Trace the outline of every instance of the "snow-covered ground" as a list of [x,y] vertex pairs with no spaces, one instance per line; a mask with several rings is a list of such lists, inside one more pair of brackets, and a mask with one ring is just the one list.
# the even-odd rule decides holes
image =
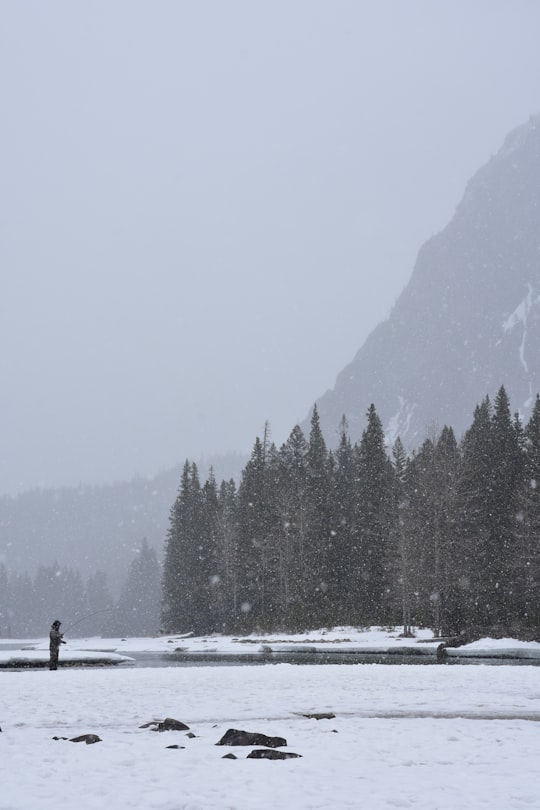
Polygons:
[[[59,805],[75,809],[136,808],[147,810],[176,810],[284,808],[423,808],[427,810],[540,808],[540,769],[538,751],[540,728],[540,666],[321,666],[278,664],[262,666],[76,669],[0,671],[0,810],[51,810]],[[173,638],[135,640],[69,640],[60,656],[72,649],[101,649],[124,654],[189,646],[225,649],[251,643],[218,638],[204,640]],[[287,738],[286,750],[302,757],[278,761],[245,759],[251,748],[215,746],[229,727]],[[334,638],[349,638],[352,645],[402,643],[387,632],[357,633],[348,629],[335,631]],[[167,716],[185,722],[195,738],[182,731],[156,732],[140,726]],[[98,734],[102,741],[90,746],[52,737],[70,738],[87,733]],[[332,641],[332,634],[313,633],[296,639],[297,643]],[[252,643],[293,643],[291,637],[276,636],[271,639],[252,639]],[[315,720],[301,715],[333,712],[335,718]],[[21,646],[46,646],[42,639]],[[234,753],[238,760],[222,759],[226,753]]]

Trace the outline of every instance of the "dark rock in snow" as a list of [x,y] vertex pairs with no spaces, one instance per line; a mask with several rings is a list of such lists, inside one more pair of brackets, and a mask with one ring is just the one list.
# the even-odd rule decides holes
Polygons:
[[76,743],[80,742],[84,742],[87,744],[93,744],[102,741],[98,735],[94,734],[84,734],[77,737],[71,738],[70,737],[70,741]]
[[232,753],[229,753],[225,755],[221,758],[228,759],[234,759],[234,760],[238,759],[236,755]]
[[255,733],[234,729],[228,729],[221,739],[216,745],[244,746],[257,745],[264,745],[270,748],[275,748],[287,745],[287,741],[283,738],[279,737],[269,737],[260,733]]
[[175,730],[180,731],[189,730],[189,726],[179,721],[172,718],[166,718],[162,721],[152,721],[142,725],[138,728],[150,728],[154,731],[161,732]]
[[185,746],[182,746],[177,744],[173,744],[165,747],[168,749],[185,749]]
[[291,758],[301,758],[301,755],[291,752],[287,752],[269,749],[255,749],[248,754],[247,758],[260,759],[281,760]]
[[325,713],[308,713],[301,715],[309,719],[314,719],[318,720],[325,719],[334,719],[336,714],[329,712]]

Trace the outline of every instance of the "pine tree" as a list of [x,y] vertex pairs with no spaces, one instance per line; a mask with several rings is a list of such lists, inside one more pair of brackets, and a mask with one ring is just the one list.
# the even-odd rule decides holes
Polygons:
[[518,511],[516,517],[516,549],[513,568],[514,596],[518,606],[517,611],[521,625],[525,628],[534,628],[537,632],[540,628],[540,397],[537,395],[530,419],[524,432],[524,462],[519,492]]
[[484,572],[488,597],[490,624],[508,627],[515,617],[514,603],[517,595],[513,578],[513,569],[515,526],[515,518],[518,511],[518,492],[523,470],[523,455],[521,451],[519,430],[511,416],[508,398],[505,389],[501,387],[495,399],[491,436],[491,448],[492,470],[488,517],[489,523],[489,540],[487,562]]
[[[222,579],[220,561],[218,557],[220,545],[219,540],[220,510],[217,486],[213,470],[210,469],[209,476],[202,490],[202,533],[200,547],[200,575],[204,604],[204,613],[206,617],[206,632],[217,632],[220,628],[220,594]],[[201,616],[203,611],[201,605]]]
[[308,539],[307,558],[307,570],[306,617],[314,624],[332,624],[332,595],[329,591],[331,576],[330,566],[331,562],[331,545],[332,541],[330,505],[331,481],[327,448],[322,434],[317,407],[314,406],[311,419],[311,424],[306,456],[306,535]]
[[390,552],[389,539],[392,527],[392,482],[393,472],[389,460],[386,454],[382,424],[373,403],[367,411],[367,424],[357,449],[358,469],[359,535],[359,553],[355,563],[358,578],[357,589],[359,618],[365,623],[383,622],[388,618],[391,600],[390,587]]
[[433,580],[435,553],[434,539],[437,509],[437,502],[434,486],[435,460],[435,446],[432,438],[427,438],[413,455],[407,468],[405,485],[407,509],[401,509],[402,530],[405,540],[407,569],[405,574],[408,588],[408,605],[412,624],[419,626],[430,626],[432,617],[430,596],[433,592]]
[[453,581],[452,570],[456,544],[456,505],[461,463],[460,453],[452,428],[444,426],[435,448],[435,466],[433,479],[435,495],[434,518],[434,554],[432,588],[430,599],[433,611],[432,627],[436,636],[444,634],[446,627],[452,622],[451,615],[453,608],[452,585]]
[[266,441],[266,432],[264,442],[257,438],[250,459],[243,472],[237,500],[237,517],[240,613],[238,617],[240,629],[256,628],[265,629],[271,628],[275,621],[276,577],[276,541],[277,533],[276,494],[275,482],[272,471],[276,449]]
[[296,424],[287,440],[280,449],[278,456],[278,480],[276,508],[278,523],[280,559],[280,588],[282,603],[283,622],[297,631],[305,625],[306,618],[305,609],[310,578],[309,569],[309,547],[307,531],[307,442],[301,428]]
[[179,492],[170,512],[164,559],[162,586],[161,619],[162,630],[167,633],[176,632],[180,626],[182,611],[182,599],[180,577],[180,572],[182,557],[181,541],[183,524],[186,520],[186,514],[188,507],[190,483],[190,465],[186,459],[183,469]]
[[215,631],[215,607],[213,603],[213,579],[216,575],[216,508],[214,488],[212,482],[201,489],[197,467],[192,463],[191,468],[191,529],[184,539],[184,555],[182,564],[183,574],[187,582],[184,595],[185,611],[190,618],[191,628],[197,635]]
[[339,623],[351,623],[355,620],[354,608],[357,585],[355,579],[351,562],[358,557],[359,550],[357,480],[355,458],[348,432],[347,421],[343,416],[340,427],[340,441],[333,457],[334,465],[330,506],[330,529],[329,570],[332,607],[335,619]]
[[[505,389],[501,387],[497,395],[493,414],[487,397],[476,409],[473,422],[463,441],[463,463],[458,495],[458,540],[456,544],[457,576],[454,576],[455,602],[461,601],[464,615],[457,622],[462,626],[478,626],[486,628],[505,627],[513,620],[515,595],[513,577],[515,517],[518,512],[518,491],[523,461],[520,432],[512,419]],[[461,584],[461,600],[458,592]]]
[[490,619],[488,585],[484,575],[489,559],[489,513],[492,483],[491,436],[491,405],[488,396],[475,408],[473,421],[462,441],[462,464],[456,500],[457,529],[451,580],[452,595],[452,625],[447,630],[455,633],[463,632],[468,628],[487,625]]
[[216,623],[222,632],[233,632],[239,610],[238,596],[239,580],[238,542],[236,516],[237,509],[236,502],[237,493],[234,479],[227,481],[222,481],[219,489],[218,498],[217,527],[217,545],[216,554],[219,582],[213,588],[215,594],[217,614]]
[[204,611],[205,588],[201,595],[201,559],[205,556],[201,554],[202,528],[201,489],[196,465],[186,462],[183,470],[179,493],[171,510],[169,527],[166,546],[163,577],[161,619],[163,628],[167,633],[196,631],[205,620],[200,614],[201,605]]
[[390,573],[394,583],[393,594],[393,603],[397,609],[398,599],[401,610],[404,637],[411,637],[413,633],[413,619],[412,615],[413,605],[414,559],[412,544],[413,533],[410,527],[412,523],[411,506],[406,487],[407,482],[408,462],[401,440],[398,436],[392,449],[392,455],[394,472],[391,503],[393,515],[392,525],[393,529],[390,534]]

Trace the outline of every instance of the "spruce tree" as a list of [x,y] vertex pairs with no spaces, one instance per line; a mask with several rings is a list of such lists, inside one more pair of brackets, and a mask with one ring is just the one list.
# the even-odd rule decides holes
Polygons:
[[491,443],[492,417],[490,400],[487,396],[475,409],[472,423],[462,441],[462,464],[456,499],[456,511],[457,529],[451,578],[452,596],[452,626],[447,630],[457,633],[465,632],[468,628],[487,626],[491,617],[489,609],[489,583],[484,574],[489,565],[490,549],[489,545],[490,529],[489,511],[491,503],[492,477]]
[[485,572],[488,599],[490,623],[508,628],[516,617],[514,607],[517,595],[513,578],[515,519],[518,512],[518,492],[523,469],[523,456],[520,446],[519,428],[511,416],[508,398],[505,389],[501,387],[495,399],[491,436],[491,450],[492,470],[488,517],[489,524],[489,541]]
[[334,466],[330,507],[330,527],[329,570],[332,604],[335,620],[339,623],[352,623],[355,619],[354,608],[357,585],[350,561],[358,558],[359,550],[357,481],[355,458],[352,445],[349,437],[346,419],[343,416],[340,427],[340,442],[333,456]]
[[171,508],[169,518],[169,526],[166,540],[162,581],[161,622],[161,629],[166,633],[173,633],[179,631],[182,611],[180,580],[180,571],[182,551],[181,542],[182,525],[185,519],[189,494],[189,463],[186,459],[183,469],[179,492]]
[[196,465],[186,461],[183,470],[179,492],[171,510],[163,573],[161,620],[163,630],[168,633],[193,631],[197,632],[204,623],[204,616],[199,615],[204,596],[201,592],[201,564],[202,526],[201,489]]
[[227,481],[222,481],[219,489],[218,500],[217,555],[219,582],[216,589],[217,605],[217,622],[222,632],[233,632],[239,612],[239,572],[238,545],[236,487],[234,479]]
[[238,618],[240,629],[266,629],[272,626],[275,620],[276,576],[276,566],[275,543],[276,539],[275,484],[272,469],[276,450],[268,443],[257,438],[250,459],[243,472],[237,500],[237,520],[240,612]]
[[410,621],[413,625],[430,626],[432,617],[430,597],[433,592],[434,552],[434,538],[436,521],[437,503],[434,487],[435,457],[435,446],[432,438],[427,438],[411,459],[406,471],[405,484],[405,504],[400,511],[400,520],[402,524],[404,575],[407,585],[407,601]]
[[518,491],[522,473],[523,458],[520,433],[511,417],[508,398],[502,386],[497,395],[493,414],[488,397],[475,410],[473,422],[463,441],[463,462],[457,500],[458,512],[458,538],[456,542],[455,603],[461,602],[462,614],[458,623],[463,627],[499,628],[506,627],[513,621],[516,594],[513,579],[515,520],[518,510]]
[[434,516],[434,551],[432,589],[429,597],[433,612],[431,625],[436,636],[445,635],[445,628],[452,622],[451,613],[453,609],[453,596],[452,592],[453,582],[452,568],[456,544],[457,516],[456,511],[457,495],[461,465],[461,457],[455,436],[451,427],[445,426],[442,431],[435,447],[433,486],[435,495]]
[[306,617],[305,608],[309,586],[309,552],[307,512],[307,441],[300,427],[296,424],[287,440],[280,449],[278,456],[278,481],[276,511],[278,520],[279,546],[281,554],[280,577],[283,606],[283,620],[293,629],[298,630],[305,626]]
[[412,617],[414,572],[413,567],[413,556],[411,540],[412,534],[410,530],[411,518],[410,500],[406,490],[408,462],[401,440],[398,436],[392,449],[393,467],[394,471],[391,503],[393,516],[392,524],[393,528],[390,534],[390,572],[394,583],[392,604],[397,608],[399,599],[403,628],[403,636],[408,637],[413,636],[413,621]]
[[540,397],[537,395],[532,412],[524,433],[524,461],[519,492],[518,511],[516,515],[516,547],[513,566],[514,597],[517,604],[517,611],[521,626],[528,631],[534,630],[538,633],[540,629]]
[[330,567],[332,542],[330,507],[331,483],[328,453],[321,429],[317,406],[313,407],[306,459],[306,532],[309,544],[307,551],[307,571],[308,577],[306,611],[311,622],[317,624],[332,623],[332,595],[329,591],[331,576]]
[[367,425],[363,433],[357,451],[358,469],[359,535],[359,552],[353,564],[356,570],[357,607],[360,620],[364,623],[381,623],[387,620],[391,604],[390,583],[390,552],[389,539],[392,527],[392,467],[386,454],[382,424],[373,403],[367,411]]
[[219,558],[220,546],[219,538],[220,520],[220,511],[218,491],[213,469],[211,468],[206,482],[202,490],[201,516],[202,528],[200,547],[200,574],[206,620],[207,632],[215,632],[221,629],[220,607],[221,603],[222,575],[221,562]]

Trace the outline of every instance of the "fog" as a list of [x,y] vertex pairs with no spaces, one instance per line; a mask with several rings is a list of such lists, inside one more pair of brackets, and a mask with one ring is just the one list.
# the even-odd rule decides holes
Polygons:
[[152,475],[188,457],[248,451],[268,419],[275,442],[280,443],[349,362],[374,326],[386,316],[410,276],[420,244],[448,222],[470,176],[499,148],[507,132],[540,110],[538,87],[540,6],[535,0],[455,0],[451,3],[324,0],[209,0],[205,2],[108,0],[80,4],[65,0],[15,2],[0,1],[0,95],[2,105],[0,223],[0,493],[13,494],[33,487],[105,482]]

